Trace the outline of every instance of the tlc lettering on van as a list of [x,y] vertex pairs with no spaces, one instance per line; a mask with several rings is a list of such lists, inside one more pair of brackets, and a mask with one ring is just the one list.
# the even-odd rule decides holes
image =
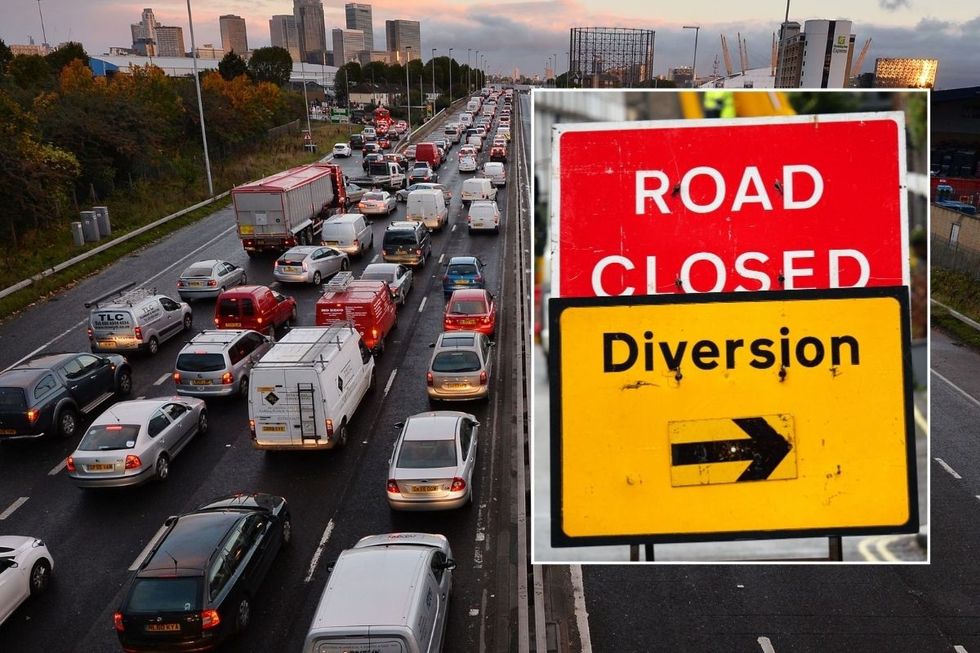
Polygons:
[[797,338],[791,338],[790,328],[780,327],[778,340],[764,337],[747,340],[743,338],[719,340],[703,339],[692,342],[685,340],[675,342],[657,341],[654,332],[649,330],[638,336],[623,332],[606,332],[602,334],[603,373],[628,372],[640,364],[644,371],[651,372],[660,369],[680,371],[688,361],[698,369],[708,371],[722,368],[730,371],[745,365],[762,370],[778,366],[781,370],[796,365],[811,368],[826,364],[835,367],[860,365],[860,344],[857,338],[851,335],[832,336],[826,340],[807,335]]

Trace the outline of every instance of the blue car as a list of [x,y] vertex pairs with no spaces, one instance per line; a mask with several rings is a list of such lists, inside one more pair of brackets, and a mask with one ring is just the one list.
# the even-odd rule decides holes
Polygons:
[[443,284],[444,295],[447,300],[456,289],[484,289],[486,285],[483,263],[477,257],[469,256],[457,256],[451,258],[448,262],[446,271],[443,277]]

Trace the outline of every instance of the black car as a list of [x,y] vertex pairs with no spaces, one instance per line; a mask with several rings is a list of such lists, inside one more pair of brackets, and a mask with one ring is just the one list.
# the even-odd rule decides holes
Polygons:
[[281,548],[289,544],[291,537],[291,518],[285,498],[257,493],[234,495],[217,499],[189,513],[169,518],[165,523],[166,530],[137,570],[114,617],[114,627],[125,651],[197,651],[213,648],[229,636],[244,631],[251,619],[253,598],[257,596],[261,583]]
[[381,162],[385,160],[385,155],[379,152],[375,153],[367,154],[362,160],[362,168],[365,172],[368,170],[370,163],[375,162]]
[[438,176],[432,169],[428,162],[416,162],[413,167],[408,176],[408,183],[427,182],[438,182]]
[[363,136],[359,133],[350,135],[350,145],[352,149],[362,149],[364,142]]
[[75,436],[80,427],[81,413],[89,414],[115,395],[128,396],[132,389],[131,369],[125,357],[115,354],[62,353],[41,355],[0,373],[0,440],[39,438],[47,434],[56,434],[66,439]]

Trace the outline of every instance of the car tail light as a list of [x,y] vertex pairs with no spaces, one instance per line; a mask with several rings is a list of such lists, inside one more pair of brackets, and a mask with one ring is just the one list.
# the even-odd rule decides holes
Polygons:
[[201,612],[201,627],[205,630],[216,628],[221,622],[220,615],[216,609],[208,609]]
[[232,372],[226,372],[222,375],[221,380],[222,384],[228,385],[232,384],[234,380]]
[[262,317],[258,317],[257,320],[257,324],[261,324],[260,325],[263,323],[263,319]]
[[417,256],[421,256],[422,254],[422,250],[420,249],[416,249],[415,253]]
[[182,280],[178,280],[176,284],[178,288],[180,288],[185,287],[186,283]]
[[181,381],[181,374],[178,372],[174,372],[173,375],[173,379],[175,384],[179,384]]
[[30,424],[34,424],[39,417],[40,413],[39,409],[35,408],[27,410],[26,417]]
[[136,469],[142,466],[142,463],[139,457],[135,455],[127,455],[125,459],[125,463],[124,465],[125,469]]
[[255,420],[254,419],[250,419],[248,420],[249,424],[249,429],[251,438],[254,439],[256,438]]
[[220,325],[219,318],[215,317],[214,320],[216,327],[220,327]]
[[378,337],[378,331],[376,328],[372,328],[371,331],[372,338],[377,339]]
[[353,247],[357,248],[360,246],[359,243],[359,239],[354,239],[353,243]]
[[87,334],[90,339],[92,339],[94,336],[94,332],[92,328],[88,326],[87,330]]
[[431,387],[434,385],[434,379],[431,371],[427,371],[426,376],[427,385]]
[[142,331],[141,327],[136,326],[134,330],[134,333],[137,340],[142,340],[143,338]]
[[482,323],[485,324],[489,324],[490,322],[490,316],[484,316],[482,319]]
[[488,377],[487,372],[484,370],[480,372],[480,384],[482,385],[486,385],[488,381]]
[[454,477],[451,486],[450,491],[455,492],[461,491],[466,489],[466,483],[464,479],[460,477]]
[[125,627],[123,621],[123,616],[121,612],[117,611],[114,614],[114,627],[117,632],[125,632]]
[[217,284],[216,280],[212,280],[214,279],[210,280],[209,280],[207,284],[210,287],[215,287],[218,285]]
[[387,492],[392,493],[401,493],[397,483],[396,479],[388,479],[387,484]]
[[328,418],[325,421],[326,434],[328,438],[332,436],[334,432],[333,420]]
[[66,467],[67,471],[72,472],[76,471],[76,467],[72,456],[69,456],[66,460]]
[[285,241],[285,245],[289,247],[295,246],[296,242],[295,238],[287,238]]

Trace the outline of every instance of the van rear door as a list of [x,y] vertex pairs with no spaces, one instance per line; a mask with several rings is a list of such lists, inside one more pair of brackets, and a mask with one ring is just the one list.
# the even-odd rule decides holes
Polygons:
[[[366,634],[358,636],[309,636],[303,653],[408,653],[412,650],[404,638],[396,635],[375,635]],[[365,628],[370,631],[370,626]]]
[[132,313],[129,309],[107,309],[92,311],[90,315],[90,324],[97,349],[131,348],[140,344],[135,335],[135,325]]
[[315,371],[311,368],[292,369],[288,368],[253,368],[250,390],[250,414],[254,422],[256,440],[259,445],[301,448],[315,444],[325,437],[322,415],[322,397]]

